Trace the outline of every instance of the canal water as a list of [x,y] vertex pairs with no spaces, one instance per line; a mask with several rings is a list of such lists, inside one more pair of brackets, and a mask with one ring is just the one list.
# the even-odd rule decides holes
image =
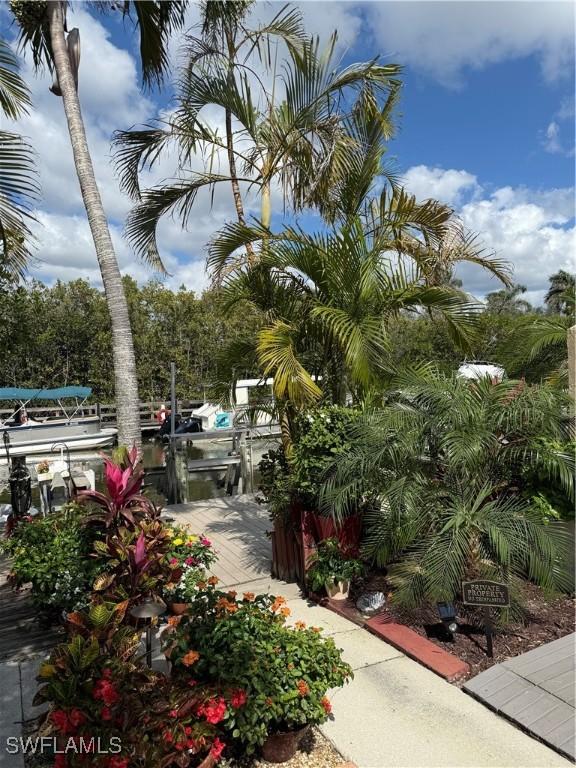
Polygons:
[[[159,504],[167,504],[166,446],[153,439],[146,439],[143,445],[143,459],[146,472],[145,483],[148,495]],[[187,472],[186,497],[188,501],[206,499],[226,495],[226,469],[211,469],[195,472]],[[195,445],[190,442],[184,443],[178,450],[185,461],[200,459],[219,458],[228,456],[232,448],[232,440],[224,437],[211,440],[201,440]],[[101,455],[97,453],[70,453],[71,469],[94,471],[97,490],[104,491],[104,465]],[[29,457],[27,463],[32,479],[32,503],[34,507],[40,508],[39,492],[36,480],[35,464],[43,460],[54,460],[62,457],[58,454]],[[277,440],[270,438],[253,440],[252,449],[255,489],[258,481],[257,463],[266,451],[277,444]],[[0,467],[0,507],[10,502],[8,483],[9,468],[5,464]],[[65,454],[62,458],[66,460]]]

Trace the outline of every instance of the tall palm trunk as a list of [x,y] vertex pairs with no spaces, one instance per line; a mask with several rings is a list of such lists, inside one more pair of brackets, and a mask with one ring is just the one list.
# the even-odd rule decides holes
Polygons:
[[50,35],[55,67],[61,92],[77,174],[102,277],[112,327],[113,355],[118,434],[118,442],[122,445],[141,445],[138,387],[134,349],[127,302],[123,287],[122,280],[94,172],[81,113],[80,104],[70,63],[64,31],[65,4],[57,0],[49,0],[48,9]]
[[[241,225],[245,224],[245,219],[244,210],[236,166],[236,161],[234,151],[232,120],[232,110],[226,107],[225,114],[225,123],[227,150],[231,183],[235,206],[238,220]],[[234,58],[235,54],[233,37],[229,31],[226,31],[226,39],[228,50],[228,69],[227,76],[229,85],[234,83]],[[254,252],[252,244],[248,242],[246,249],[249,264],[254,263]]]

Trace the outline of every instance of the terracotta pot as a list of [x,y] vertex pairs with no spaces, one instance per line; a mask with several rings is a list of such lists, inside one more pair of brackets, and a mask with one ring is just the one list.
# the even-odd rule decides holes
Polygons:
[[171,613],[176,616],[181,615],[185,613],[189,607],[189,603],[170,603],[168,607]]
[[281,763],[286,762],[294,756],[302,739],[309,729],[309,725],[294,731],[273,733],[268,736],[262,747],[262,755],[265,761],[275,763]]
[[329,598],[335,600],[343,600],[348,597],[349,587],[349,581],[340,581],[336,582],[325,582],[325,588]]

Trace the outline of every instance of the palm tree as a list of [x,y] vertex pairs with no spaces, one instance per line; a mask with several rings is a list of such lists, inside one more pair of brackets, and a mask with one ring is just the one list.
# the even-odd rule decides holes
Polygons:
[[560,270],[549,277],[550,286],[545,296],[544,300],[549,312],[557,314],[573,314],[574,308],[574,302],[576,295],[576,276],[563,270]]
[[330,472],[323,493],[323,508],[338,519],[364,503],[367,534],[364,544],[365,556],[389,568],[390,577],[397,588],[395,599],[411,607],[425,600],[451,600],[459,595],[461,582],[469,578],[502,578],[518,590],[523,579],[532,579],[545,588],[570,588],[570,580],[562,565],[570,543],[559,528],[545,522],[523,493],[532,473],[540,473],[574,497],[574,456],[553,447],[556,442],[567,440],[562,418],[567,398],[552,388],[509,380],[494,385],[487,377],[472,384],[454,376],[442,376],[431,364],[406,370],[392,381],[388,407],[360,418],[352,433],[352,450]]
[[[32,221],[31,206],[38,192],[38,188],[32,148],[19,134],[3,130],[0,133],[0,166],[2,170],[0,177],[0,279],[16,280],[21,276],[31,256],[30,248],[32,237],[28,224]],[[18,73],[18,61],[7,42],[0,38],[0,110],[7,119],[16,119],[27,112],[31,104],[28,88]]]
[[[138,389],[134,349],[127,304],[120,273],[88,146],[77,89],[77,72],[73,68],[66,36],[66,15],[68,3],[57,0],[42,2],[17,2],[13,0],[11,7],[20,26],[20,40],[22,45],[31,47],[36,67],[46,66],[57,75],[53,92],[61,94],[69,132],[76,170],[100,269],[112,325],[116,402],[119,443],[128,445],[141,443]],[[128,17],[134,12],[134,23],[140,34],[140,48],[144,85],[160,83],[167,69],[166,43],[171,31],[182,24],[184,7],[183,2],[126,2],[121,5],[121,12]],[[101,10],[110,11],[120,7],[113,3],[102,2],[95,5]]]
[[[390,113],[398,92],[400,67],[371,61],[339,69],[334,61],[336,35],[332,36],[325,50],[320,50],[318,41],[306,39],[298,10],[282,9],[268,25],[251,30],[245,22],[250,3],[206,3],[202,38],[189,37],[186,52],[187,62],[178,85],[177,109],[166,121],[142,130],[119,132],[116,137],[118,166],[123,187],[138,201],[127,223],[128,239],[141,254],[155,244],[155,232],[161,216],[175,212],[185,225],[200,189],[212,192],[217,185],[231,184],[239,224],[245,224],[245,205],[241,188],[257,190],[260,196],[261,223],[269,227],[272,211],[270,198],[272,181],[279,182],[283,190],[283,208],[298,210],[311,206],[326,214],[333,201],[334,193],[346,180],[355,145],[348,129],[349,116],[366,97],[366,90],[385,101],[379,117],[389,136],[393,133]],[[142,168],[150,168],[175,144],[178,157],[178,177],[172,181],[141,192],[138,175]],[[217,106],[225,113],[225,136],[221,136],[204,118],[206,107]],[[197,172],[190,169],[190,159],[193,155],[206,157],[205,171]],[[286,45],[286,57],[281,67],[276,60],[279,41]],[[218,172],[218,156],[225,152],[228,167],[224,173]],[[249,241],[244,245],[252,261],[255,249]],[[253,65],[255,56],[263,70],[260,74]]]
[[532,305],[526,300],[520,297],[527,291],[526,286],[508,283],[508,285],[503,289],[489,293],[486,297],[486,307],[487,311],[497,314],[524,314],[532,310]]
[[[269,246],[257,264],[236,268],[224,279],[224,288],[230,302],[248,301],[265,314],[267,322],[259,333],[254,350],[263,376],[274,376],[275,397],[302,406],[319,398],[324,390],[336,402],[344,402],[347,392],[361,396],[390,374],[388,359],[389,343],[387,330],[390,319],[403,312],[419,312],[423,308],[434,308],[447,324],[454,341],[466,347],[477,306],[469,296],[453,287],[428,284],[427,261],[423,263],[414,242],[428,242],[432,248],[445,239],[453,224],[453,211],[435,201],[420,203],[401,189],[386,190],[369,206],[370,218],[355,212],[326,231],[312,235],[297,227],[287,227],[277,234],[261,225],[253,227],[230,223],[212,243],[209,263],[216,274],[222,274],[240,247],[266,239]],[[499,274],[501,264],[488,259],[481,260],[475,252],[470,258],[493,273]],[[460,259],[466,258],[466,252],[461,250]],[[317,382],[319,374],[322,378],[322,388]],[[313,358],[312,367],[306,361]]]

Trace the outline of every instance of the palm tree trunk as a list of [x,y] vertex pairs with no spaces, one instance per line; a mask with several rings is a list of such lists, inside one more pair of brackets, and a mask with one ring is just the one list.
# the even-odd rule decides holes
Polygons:
[[116,408],[117,412],[118,440],[120,445],[141,445],[138,386],[133,341],[126,298],[123,287],[122,280],[95,176],[87,141],[77,92],[68,54],[64,31],[65,3],[55,0],[49,0],[48,7],[50,34],[55,66],[63,102],[77,174],[102,277],[112,328]]
[[[225,111],[225,123],[227,150],[231,183],[235,206],[239,223],[243,225],[245,222],[243,203],[239,184],[234,151],[232,123],[232,112],[228,107]],[[234,58],[235,54],[234,41],[231,34],[227,31],[226,35],[228,51],[228,71],[227,75],[229,84],[234,82]],[[248,264],[252,264],[254,260],[254,252],[252,244],[248,243],[246,246]]]

